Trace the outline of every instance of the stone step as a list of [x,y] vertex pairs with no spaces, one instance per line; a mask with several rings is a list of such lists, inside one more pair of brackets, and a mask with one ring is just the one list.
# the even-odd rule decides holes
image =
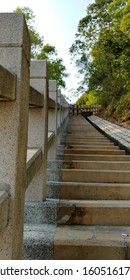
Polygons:
[[95,145],[90,144],[92,145],[88,145],[84,144],[86,145],[80,145],[82,144],[74,145],[76,144],[72,145],[69,144],[65,146],[64,150],[75,149],[75,150],[78,149],[83,149],[81,150],[85,149],[92,150],[92,149],[97,150],[103,150],[101,149],[106,150],[119,150],[119,146],[109,145],[106,146],[105,144],[97,145],[93,144]]
[[84,135],[89,136],[89,133],[95,133],[95,135],[100,136],[104,134],[102,133],[95,128],[91,125],[83,125],[85,126],[80,125],[80,128],[75,126],[71,127],[68,127],[68,133],[67,133],[68,135],[73,134],[77,134],[80,139],[79,131],[80,133],[80,134],[84,136]]
[[104,155],[86,154],[87,155],[81,154],[64,154],[64,160],[72,160],[93,161],[128,161],[129,163],[130,159],[130,156],[128,155]]
[[79,132],[77,131],[85,132],[86,134],[86,130],[91,131],[98,132],[99,134],[98,130],[95,129],[91,124],[86,122],[86,123],[81,124],[77,125],[72,124],[68,126],[68,131],[71,132]]
[[130,260],[130,228],[126,226],[125,227],[115,226],[110,227],[106,226],[102,227],[94,226],[87,226],[70,225],[66,226],[58,226],[56,232],[54,240],[54,260]]
[[93,170],[91,169],[98,170],[129,170],[130,172],[130,162],[126,161],[81,161],[71,160],[69,161],[63,161],[62,166],[63,169],[88,169]]
[[95,141],[91,140],[85,141],[86,140],[82,141],[84,140],[78,141],[80,140],[75,141],[77,140],[73,141],[75,140],[71,141],[70,139],[70,141],[66,141],[65,140],[64,145],[79,145],[77,146],[81,145],[85,145],[87,146],[91,145],[89,146],[94,145],[98,146],[97,145],[99,146],[103,145],[110,146],[114,146],[114,145],[112,142],[108,141],[97,141],[99,140]]
[[[83,131],[85,132],[79,131],[76,132],[74,132],[67,134],[70,136],[71,134],[71,137],[76,138],[80,138],[79,135],[81,136],[81,140],[83,138],[89,137],[90,138],[94,138],[92,137],[99,139],[97,138],[103,139],[106,137],[104,136],[99,132],[97,131],[85,131],[87,132]],[[65,138],[68,139],[68,137]]]
[[81,130],[81,131],[85,130],[86,132],[86,128],[90,130],[96,130],[94,126],[93,126],[88,122],[86,120],[86,124],[85,122],[78,123],[78,125],[76,125],[76,124],[72,122],[72,123],[68,125],[68,129],[70,132],[70,130],[74,131],[77,130],[77,131]]
[[74,169],[62,169],[62,181],[67,182],[94,182],[101,183],[99,182],[106,183],[129,183],[130,181],[130,171],[125,171],[119,170],[113,171],[115,170],[98,170]]
[[106,138],[106,137],[102,135],[97,137],[98,136],[93,137],[95,136],[91,137],[89,136],[79,137],[79,135],[76,137],[77,136],[73,137],[73,134],[71,137],[69,134],[65,137],[64,141],[75,141],[73,142],[78,141],[85,141],[85,142],[89,141],[87,142],[91,141],[98,142],[96,141],[101,142],[110,142],[110,140]]
[[93,225],[103,226],[107,225],[108,226],[129,226],[130,224],[130,201],[122,200],[118,201],[108,200],[107,201],[101,200],[95,201],[97,200],[60,200],[58,204],[57,205],[57,223],[60,225],[82,225],[95,226]]
[[95,149],[97,148],[92,149],[86,148],[88,149],[64,149],[64,154],[93,154],[108,155],[121,155],[125,154],[125,151],[123,150],[118,150],[112,149],[110,150],[101,148],[99,149]]
[[[59,188],[59,198],[62,199],[72,199],[91,200],[95,200],[93,199],[100,200],[130,200],[130,184],[112,183],[94,183],[68,182],[57,182],[57,184]],[[56,187],[56,185],[53,185],[53,182],[51,185],[53,189],[54,192]]]
[[65,145],[61,176],[62,182],[58,183],[60,200],[57,206],[57,215],[58,225],[54,240],[54,259],[67,260],[105,260],[110,259],[121,260],[130,259],[130,162],[130,156],[126,155],[124,150],[121,150],[90,124],[80,116],[75,116],[70,119],[70,124],[68,127],[68,134],[62,143]]
[[65,135],[65,140],[69,139],[74,140],[88,140],[92,139],[96,141],[96,140],[103,141],[107,140],[108,142],[108,138],[104,135],[100,133],[97,137],[97,135],[95,136],[91,136],[84,134],[86,135],[81,135],[81,134],[80,132],[80,136],[78,132],[76,133],[75,133],[77,135],[74,135],[74,133],[72,132],[68,132],[66,136]]

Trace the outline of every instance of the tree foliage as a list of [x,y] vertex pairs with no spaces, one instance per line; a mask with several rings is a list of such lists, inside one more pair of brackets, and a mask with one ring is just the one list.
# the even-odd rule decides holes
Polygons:
[[85,93],[77,100],[76,104],[79,105],[91,106],[92,105],[98,105],[98,102],[96,97],[94,93],[95,92],[87,92]]
[[100,104],[109,109],[111,106],[111,112],[117,111],[116,105],[127,96],[129,99],[130,85],[130,0],[95,0],[94,4],[89,5],[86,12],[86,16],[79,22],[75,43],[71,46],[70,51],[72,57],[76,56],[76,64],[79,69],[79,73],[84,74],[82,84],[87,91],[92,91],[100,103]]
[[41,51],[37,56],[36,58],[39,59],[47,59],[48,61],[48,71],[50,79],[56,80],[58,81],[58,85],[65,88],[65,83],[64,78],[68,77],[65,66],[64,67],[63,61],[62,59],[57,57],[57,52],[55,47],[48,44],[46,44],[41,50]]
[[33,59],[37,59],[41,60],[43,59],[47,59],[48,63],[48,73],[49,79],[57,80],[57,82],[58,86],[63,87],[65,88],[66,84],[64,79],[67,77],[68,77],[68,75],[66,71],[66,67],[65,67],[62,59],[58,57],[57,51],[55,47],[49,44],[44,44],[44,37],[39,35],[39,34],[34,26],[35,22],[35,16],[33,11],[28,7],[17,7],[15,10],[15,12],[20,12],[24,13],[25,17],[28,27],[30,35],[31,41],[31,58]]

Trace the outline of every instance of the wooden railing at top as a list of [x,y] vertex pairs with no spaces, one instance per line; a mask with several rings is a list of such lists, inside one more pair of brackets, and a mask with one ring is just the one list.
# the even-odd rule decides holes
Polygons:
[[77,115],[87,112],[94,114],[98,113],[99,109],[100,111],[101,106],[99,105],[89,105],[91,106],[83,105],[71,105],[69,111],[70,114],[73,115]]

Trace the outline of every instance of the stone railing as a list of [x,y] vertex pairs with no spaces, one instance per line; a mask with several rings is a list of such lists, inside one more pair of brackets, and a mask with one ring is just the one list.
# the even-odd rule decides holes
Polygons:
[[0,259],[22,259],[23,232],[24,206],[25,200],[42,201],[46,199],[46,183],[47,159],[56,159],[56,146],[62,130],[63,125],[68,116],[69,110],[69,104],[66,102],[57,86],[57,82],[53,80],[49,81],[47,74],[47,63],[45,60],[37,61],[34,60],[30,62],[30,39],[23,13],[12,13],[4,14],[0,14],[0,154],[1,158],[0,163]]

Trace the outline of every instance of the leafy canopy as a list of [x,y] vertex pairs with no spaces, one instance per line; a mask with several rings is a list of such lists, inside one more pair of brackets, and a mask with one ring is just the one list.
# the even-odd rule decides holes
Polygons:
[[92,92],[100,104],[109,109],[111,107],[113,111],[116,110],[116,104],[119,104],[120,100],[123,100],[123,96],[129,96],[130,88],[130,0],[96,0],[93,4],[89,5],[86,11],[86,16],[79,22],[75,41],[70,50],[72,57],[75,61],[80,73],[83,78],[81,84],[85,91]]

